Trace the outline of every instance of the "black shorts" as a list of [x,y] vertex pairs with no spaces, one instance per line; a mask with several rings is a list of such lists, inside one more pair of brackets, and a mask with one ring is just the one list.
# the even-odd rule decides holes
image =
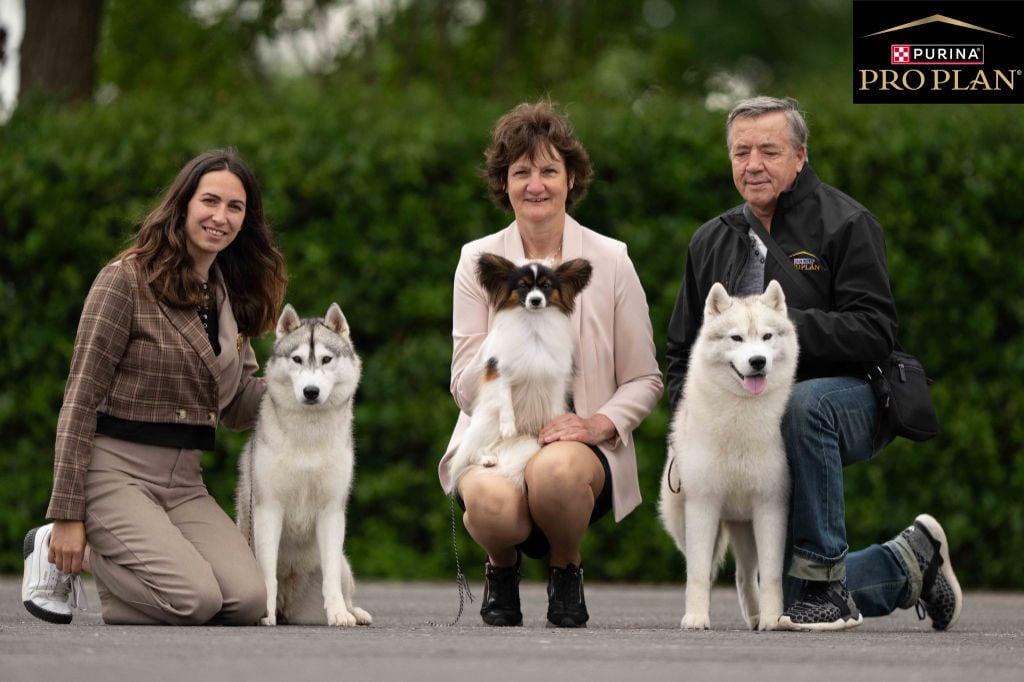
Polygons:
[[[609,464],[605,455],[597,446],[587,444],[601,463],[605,474],[605,478],[603,487],[595,502],[589,525],[593,525],[612,509],[612,477]],[[525,541],[516,546],[522,553],[531,558],[538,559],[542,558],[550,552],[550,544],[540,527],[533,526],[530,534]],[[455,499],[464,512],[465,504],[460,494],[456,491]]]

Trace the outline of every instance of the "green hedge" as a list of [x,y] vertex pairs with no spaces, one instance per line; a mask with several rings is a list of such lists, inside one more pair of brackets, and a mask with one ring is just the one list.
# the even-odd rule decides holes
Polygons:
[[[124,242],[143,213],[185,160],[210,145],[235,145],[257,170],[290,267],[289,299],[303,315],[321,314],[333,300],[344,308],[366,368],[356,407],[357,475],[347,549],[358,576],[449,579],[454,573],[448,502],[437,484],[436,467],[457,414],[449,393],[451,280],[461,243],[504,226],[510,218],[490,206],[477,172],[493,121],[517,100],[442,99],[418,87],[384,96],[371,91],[302,82],[180,105],[154,95],[123,96],[105,107],[19,112],[0,132],[0,298],[0,437],[4,485],[0,487],[0,572],[20,571],[24,531],[42,520],[49,494],[55,425],[82,300],[96,271]],[[999,107],[856,107],[827,88],[792,92],[809,112],[812,162],[821,177],[867,204],[886,228],[892,278],[901,316],[900,341],[922,358],[931,375],[943,433],[928,444],[895,443],[879,460],[847,471],[847,506],[851,546],[886,540],[923,510],[937,515],[947,528],[961,581],[969,587],[1024,587],[1024,465],[1020,378],[1024,373],[1022,270],[1016,261],[1024,246],[1019,194],[1024,172],[1016,151],[1024,148],[1018,110]],[[724,152],[722,112],[706,112],[698,101],[653,93],[636,102],[575,98],[567,107],[596,165],[596,182],[575,215],[583,224],[627,242],[649,298],[660,359],[689,237],[700,223],[738,201]],[[606,519],[587,536],[585,551],[588,575],[601,579],[682,580],[682,561],[657,523],[655,507],[668,415],[664,400],[636,433],[644,504],[619,526]],[[203,463],[210,490],[230,510],[236,458],[245,436],[223,431]],[[472,577],[484,558],[459,525],[459,545]],[[262,358],[270,345],[266,337],[256,344]]]

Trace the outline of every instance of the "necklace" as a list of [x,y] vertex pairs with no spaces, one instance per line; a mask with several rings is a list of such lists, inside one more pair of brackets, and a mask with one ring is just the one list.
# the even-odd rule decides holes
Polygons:
[[526,254],[526,250],[524,246],[524,254],[528,260],[538,261],[551,260],[559,259],[561,255],[562,247],[560,243],[556,250],[545,256],[531,256]]

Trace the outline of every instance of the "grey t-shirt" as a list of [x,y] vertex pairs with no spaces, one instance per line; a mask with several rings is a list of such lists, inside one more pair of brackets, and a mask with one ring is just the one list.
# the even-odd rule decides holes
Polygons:
[[743,271],[737,283],[736,295],[741,296],[754,295],[763,293],[765,288],[764,281],[765,260],[767,255],[767,248],[751,227],[748,232],[750,244],[750,253]]

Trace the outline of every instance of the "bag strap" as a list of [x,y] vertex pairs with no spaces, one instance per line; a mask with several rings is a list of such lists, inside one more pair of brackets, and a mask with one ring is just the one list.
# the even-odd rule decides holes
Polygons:
[[743,205],[743,214],[748,224],[766,247],[768,251],[781,267],[783,273],[799,292],[809,301],[814,300],[815,296],[810,290],[808,285],[799,274],[792,262],[786,255],[761,222],[753,213],[748,203]]
[[[780,265],[783,273],[788,279],[809,301],[814,299],[814,294],[809,290],[809,286],[800,275],[790,260],[753,213],[748,204],[743,205],[743,214],[747,222],[761,240],[766,246],[768,251]],[[867,369],[869,381],[882,373],[881,367],[876,365]],[[896,351],[904,352],[898,341],[894,339],[894,347]]]

